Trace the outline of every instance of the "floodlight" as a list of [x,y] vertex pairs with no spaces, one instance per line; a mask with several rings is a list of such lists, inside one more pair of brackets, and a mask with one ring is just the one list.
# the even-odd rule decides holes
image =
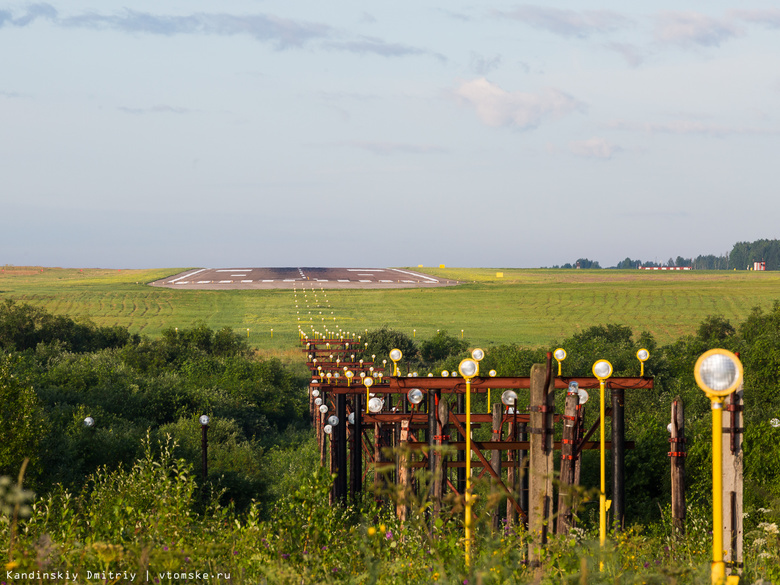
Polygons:
[[371,413],[377,413],[381,411],[385,402],[379,397],[374,397],[369,400],[368,404],[368,408]]
[[84,426],[89,427],[87,428],[94,426],[95,422],[94,418],[90,416],[87,416],[84,420],[83,422]]
[[328,408],[327,405],[323,404],[319,406],[319,409],[322,414],[324,414],[328,412]]
[[589,398],[589,395],[587,391],[583,389],[579,389],[577,393],[578,393],[579,399],[579,405],[583,405],[588,402]]
[[328,424],[332,426],[337,426],[339,423],[339,418],[335,415],[331,415],[327,420]]
[[473,350],[471,354],[473,359],[477,361],[481,361],[485,356],[485,352],[481,349],[477,348]]
[[407,393],[407,397],[410,403],[417,405],[423,401],[424,395],[422,391],[417,388],[413,388]]
[[514,406],[518,397],[517,394],[514,390],[508,389],[510,390],[505,390],[502,394],[501,399],[502,403],[507,406]]

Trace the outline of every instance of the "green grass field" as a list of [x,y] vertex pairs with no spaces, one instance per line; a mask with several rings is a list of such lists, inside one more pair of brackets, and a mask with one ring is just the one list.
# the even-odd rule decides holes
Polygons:
[[309,291],[306,305],[300,293],[298,310],[291,290],[186,291],[151,287],[145,283],[179,272],[184,268],[141,270],[66,269],[6,266],[0,276],[0,296],[34,304],[56,314],[87,317],[100,325],[124,325],[130,330],[154,337],[167,327],[187,327],[200,320],[213,328],[229,327],[241,332],[248,330],[250,345],[274,352],[296,345],[298,320],[321,327],[325,318],[330,325],[354,332],[386,325],[425,339],[440,329],[463,336],[476,346],[515,342],[525,346],[548,346],[576,332],[596,324],[617,323],[630,326],[636,333],[649,330],[661,344],[692,332],[704,317],[717,313],[738,324],[755,305],[767,308],[780,296],[780,272],[713,271],[649,272],[634,270],[473,269],[423,269],[430,274],[463,282],[460,286],[434,289],[357,290],[318,290],[316,301]]

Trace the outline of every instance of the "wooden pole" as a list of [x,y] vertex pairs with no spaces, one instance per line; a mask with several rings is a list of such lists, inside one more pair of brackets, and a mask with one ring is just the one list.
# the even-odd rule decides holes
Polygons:
[[743,444],[744,423],[743,412],[743,394],[741,386],[738,391],[731,394],[725,402],[723,416],[723,434],[722,438],[723,448],[723,477],[722,488],[724,509],[723,520],[723,541],[725,552],[725,562],[734,563],[740,568],[743,561],[743,465],[744,461]]
[[407,519],[409,509],[408,502],[411,490],[409,459],[410,453],[407,448],[409,436],[409,420],[403,420],[400,424],[399,449],[398,478],[398,494],[396,508],[396,515],[400,522],[404,523]]
[[678,396],[672,403],[671,410],[671,431],[670,446],[671,468],[671,509],[673,526],[678,535],[683,536],[685,532],[685,523],[686,509],[684,463],[685,451],[684,404]]
[[[517,491],[517,478],[520,477],[520,470],[511,464],[517,460],[517,450],[511,449],[507,451],[507,488],[514,493]],[[511,502],[507,499],[506,504],[506,523],[507,527],[514,526],[516,518],[516,512]],[[509,416],[507,425],[508,429],[507,441],[517,441],[516,430],[517,426],[514,421],[515,416]],[[527,511],[527,502],[520,501],[520,505]],[[517,404],[516,400],[512,410],[516,412]]]
[[558,503],[558,515],[556,529],[556,534],[568,534],[573,524],[573,510],[575,463],[575,443],[578,423],[577,410],[579,403],[579,396],[577,392],[567,392],[564,410],[562,443],[561,452],[559,496]]
[[357,502],[362,491],[362,460],[363,456],[362,441],[363,426],[362,421],[363,410],[362,403],[362,394],[356,394],[353,399],[353,406],[354,423],[352,426],[352,437],[351,454],[352,458],[351,465],[351,492],[353,501]]
[[531,426],[528,527],[531,538],[529,545],[529,561],[533,567],[540,567],[541,547],[546,544],[547,532],[552,509],[551,505],[553,493],[552,479],[554,474],[552,421],[554,402],[554,386],[552,386],[550,358],[547,365],[535,364],[531,367],[530,393],[530,422]]

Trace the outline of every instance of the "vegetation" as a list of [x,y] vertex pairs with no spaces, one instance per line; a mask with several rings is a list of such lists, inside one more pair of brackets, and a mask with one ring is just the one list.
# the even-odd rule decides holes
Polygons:
[[[626,454],[627,531],[612,535],[604,556],[598,551],[593,489],[598,483],[596,458],[585,457],[582,480],[585,502],[579,511],[578,530],[547,545],[538,571],[523,564],[531,535],[508,527],[494,534],[490,530],[488,484],[480,484],[473,566],[463,564],[461,510],[456,501],[429,530],[426,500],[416,501],[411,517],[403,526],[392,516],[392,494],[376,493],[347,507],[329,506],[327,494],[332,479],[323,470],[307,424],[306,369],[252,352],[245,334],[200,323],[185,327],[166,327],[155,339],[131,333],[126,328],[53,315],[37,307],[13,301],[0,304],[0,474],[0,532],[9,544],[8,582],[40,581],[19,576],[35,571],[81,573],[78,582],[128,582],[130,572],[164,582],[201,582],[206,571],[214,582],[464,583],[532,583],[538,575],[547,583],[709,583],[710,435],[709,403],[692,379],[693,363],[702,352],[716,345],[740,352],[745,368],[745,523],[746,547],[745,582],[780,579],[780,455],[769,419],[780,414],[780,302],[755,306],[739,322],[716,316],[703,317],[690,333],[662,343],[652,333],[615,323],[587,325],[542,347],[505,343],[487,346],[483,369],[496,369],[500,375],[527,375],[532,363],[543,361],[545,352],[559,345],[567,349],[564,375],[588,375],[594,359],[608,357],[618,376],[638,374],[637,349],[644,346],[652,354],[645,371],[656,378],[654,392],[626,394],[627,434],[637,447]],[[386,326],[365,332],[368,348],[381,361],[392,347],[403,347],[403,372],[414,367],[422,373],[455,368],[475,342],[444,331],[419,337]],[[685,538],[673,535],[668,509],[668,423],[670,402],[678,395],[686,402],[687,474],[690,507]],[[201,480],[199,414],[210,414],[208,477]],[[475,410],[487,408],[482,396],[473,405]],[[96,421],[91,428],[82,424],[87,415]],[[25,468],[23,485],[14,478]]]
[[[618,323],[630,327],[635,335],[647,330],[661,344],[671,343],[682,336],[694,333],[699,322],[710,314],[724,314],[735,322],[746,319],[755,305],[769,310],[780,286],[780,272],[698,271],[679,273],[652,273],[636,270],[576,270],[454,269],[425,268],[426,273],[466,283],[460,286],[431,289],[357,290],[326,290],[338,327],[361,334],[390,323],[394,329],[419,340],[430,338],[440,329],[459,337],[462,329],[472,344],[483,346],[518,343],[528,347],[548,346],[597,324]],[[316,318],[318,314],[297,313],[291,290],[179,290],[147,286],[143,283],[177,272],[54,269],[6,271],[0,275],[0,299],[13,298],[55,315],[91,319],[98,327],[124,327],[131,333],[158,339],[166,329],[203,323],[215,331],[227,327],[247,338],[247,344],[287,361],[300,359],[297,350],[297,319]]]

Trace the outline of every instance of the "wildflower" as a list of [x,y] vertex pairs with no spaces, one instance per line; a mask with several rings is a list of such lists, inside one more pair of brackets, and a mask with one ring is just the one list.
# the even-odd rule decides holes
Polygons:
[[765,543],[766,545],[766,539],[762,538],[756,538],[753,542],[754,546],[759,547],[764,545]]
[[763,522],[758,525],[758,529],[763,529],[766,533],[771,534],[778,534],[779,532],[777,523],[769,523]]
[[282,553],[282,555],[281,555],[283,559],[289,559],[290,555],[291,554],[286,553]]
[[374,536],[376,533],[376,528],[372,527],[369,527],[367,531],[368,536]]
[[392,540],[393,538],[393,534],[391,531],[387,531],[385,536],[387,540]]
[[163,546],[163,551],[167,552],[169,550],[168,546]]
[[760,553],[758,556],[760,558],[770,558],[772,557],[771,553],[765,551],[765,552]]
[[386,531],[386,525],[381,523],[379,527],[382,532]]

